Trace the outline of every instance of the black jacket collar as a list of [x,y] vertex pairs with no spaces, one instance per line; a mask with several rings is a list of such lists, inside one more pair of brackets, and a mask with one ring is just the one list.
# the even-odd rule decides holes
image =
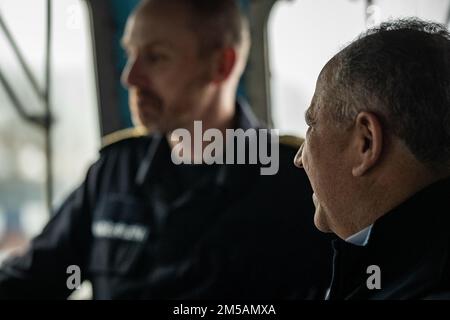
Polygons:
[[[356,246],[339,239],[333,243],[335,252],[332,284],[330,291],[330,299],[344,299],[348,298],[359,299],[388,299],[418,298],[437,288],[443,279],[448,277],[443,269],[447,264],[449,248],[450,192],[450,179],[445,179],[431,185],[420,191],[403,203],[383,216],[375,222],[367,246],[363,247]],[[366,282],[369,276],[366,268],[371,265],[378,265],[381,270],[381,290],[367,288]]]
[[[165,137],[158,133],[152,135],[152,141],[150,145],[145,158],[137,172],[136,179],[137,186],[142,186],[149,181],[160,172],[162,168],[170,163],[170,148]],[[258,129],[262,127],[260,123],[252,111],[250,106],[243,99],[239,99],[236,103],[235,125],[235,129],[243,129],[244,131],[252,128],[254,129]],[[216,184],[220,186],[224,185],[233,184],[231,180],[240,175],[236,170],[231,170],[230,166],[221,166],[216,178]]]

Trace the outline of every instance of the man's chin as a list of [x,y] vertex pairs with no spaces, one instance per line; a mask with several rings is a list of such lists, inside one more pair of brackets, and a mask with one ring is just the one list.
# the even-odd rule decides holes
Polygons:
[[132,116],[132,120],[134,127],[138,128],[142,128],[146,130],[147,132],[152,133],[158,131],[157,126],[152,122],[146,122],[144,118],[143,120],[141,117]]
[[150,133],[159,132],[165,134],[168,130],[167,125],[159,121],[155,121],[155,117],[154,116],[150,116],[146,114],[139,114],[133,121],[134,125],[137,126],[143,127]]
[[316,210],[315,211],[314,219],[314,223],[317,229],[322,232],[326,233],[330,233],[334,232],[330,229],[327,219],[326,215],[324,212],[322,207],[317,203],[315,203]]

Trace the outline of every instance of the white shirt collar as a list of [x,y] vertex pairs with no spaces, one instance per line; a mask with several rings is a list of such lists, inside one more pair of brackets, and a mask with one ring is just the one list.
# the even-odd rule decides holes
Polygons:
[[374,224],[372,224],[347,238],[345,241],[358,246],[366,246],[370,237],[371,232],[373,225]]

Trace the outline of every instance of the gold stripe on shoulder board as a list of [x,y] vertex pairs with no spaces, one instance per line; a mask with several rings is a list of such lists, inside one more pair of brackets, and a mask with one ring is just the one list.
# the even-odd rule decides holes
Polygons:
[[279,139],[280,143],[281,144],[289,146],[295,148],[300,148],[304,141],[304,139],[300,137],[292,135],[281,135]]
[[148,131],[145,127],[141,126],[137,126],[139,127],[128,128],[116,131],[112,133],[105,135],[101,140],[101,144],[102,148],[104,148],[117,142],[131,138],[141,137],[144,136],[148,135]]

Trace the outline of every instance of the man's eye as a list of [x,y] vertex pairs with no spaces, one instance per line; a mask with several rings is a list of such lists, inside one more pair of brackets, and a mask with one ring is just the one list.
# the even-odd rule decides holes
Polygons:
[[165,56],[161,54],[147,54],[145,57],[147,61],[151,63],[156,63],[165,60]]

